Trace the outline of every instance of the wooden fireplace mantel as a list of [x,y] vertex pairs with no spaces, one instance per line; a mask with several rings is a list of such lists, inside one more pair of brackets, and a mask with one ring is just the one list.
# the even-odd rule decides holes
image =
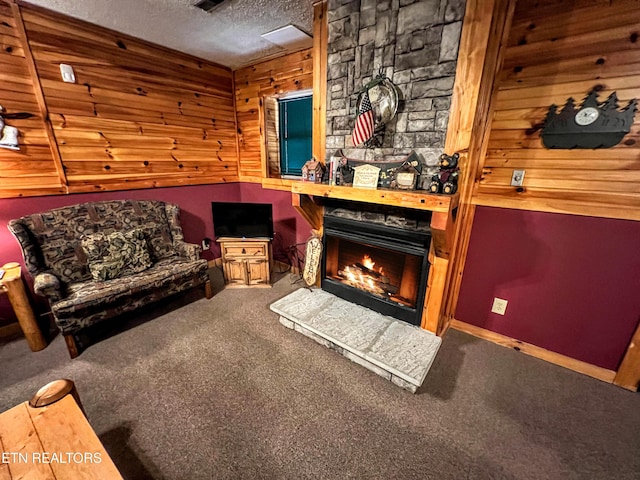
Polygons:
[[454,212],[458,205],[458,194],[451,195],[433,194],[421,191],[409,191],[386,189],[370,189],[356,188],[349,186],[334,186],[305,182],[292,182],[291,187],[293,205],[310,224],[316,230],[322,231],[322,206],[314,201],[312,197],[320,197],[414,209],[432,211],[431,227],[435,252],[436,257],[448,258],[452,247],[454,224]]
[[335,186],[298,181],[292,183],[291,188],[292,194],[304,194],[314,196],[385,205],[408,208],[444,213],[448,213],[458,205],[458,194],[450,195],[432,194],[425,192],[390,189],[372,189],[356,188],[349,186]]
[[366,189],[347,186],[334,186],[304,182],[291,182],[292,204],[315,231],[322,232],[324,207],[317,199],[327,198],[430,211],[432,212],[431,223],[432,242],[429,258],[431,264],[421,325],[425,329],[437,334],[441,333],[443,328],[440,313],[444,296],[445,281],[455,232],[455,211],[458,205],[459,195],[443,195],[417,191],[409,191],[385,189]]

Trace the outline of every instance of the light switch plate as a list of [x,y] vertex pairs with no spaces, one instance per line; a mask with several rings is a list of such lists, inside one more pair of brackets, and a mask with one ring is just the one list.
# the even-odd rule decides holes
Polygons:
[[513,170],[511,181],[511,186],[522,186],[525,173],[525,170]]
[[76,82],[75,75],[73,69],[70,65],[66,64],[60,64],[60,69],[62,78],[64,82],[69,83],[74,83]]

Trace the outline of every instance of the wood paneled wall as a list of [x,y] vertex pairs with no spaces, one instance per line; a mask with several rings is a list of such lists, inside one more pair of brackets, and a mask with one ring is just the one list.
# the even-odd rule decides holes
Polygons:
[[234,71],[236,103],[239,139],[239,173],[242,181],[261,181],[265,170],[262,160],[266,161],[265,153],[261,147],[264,143],[261,139],[261,115],[262,97],[313,88],[313,73],[312,50],[307,49]]
[[[4,47],[0,54],[0,103],[8,109],[38,113],[33,91],[41,86],[63,168],[69,192],[81,192],[238,181],[238,170],[236,124],[231,71],[227,68],[33,6],[18,2],[28,42],[24,45],[16,34],[16,19],[3,14],[12,12],[10,2],[0,0],[0,11],[8,21],[0,25]],[[19,153],[0,150],[1,196],[38,195],[64,192],[65,188],[56,182],[55,167],[40,117],[28,120],[15,120],[9,123],[21,129],[23,147]],[[62,83],[59,67],[61,63],[70,64],[75,70],[76,84]],[[31,53],[37,69],[37,78],[28,75],[25,56]]]
[[[579,105],[589,91],[596,86],[601,89],[600,102],[615,90],[623,107],[633,98],[640,98],[640,5],[635,0],[518,0],[502,69],[499,75],[494,117],[492,122],[487,153],[475,183],[473,204],[640,220],[640,113],[636,114],[632,131],[616,147],[605,149],[550,150],[543,147],[540,132],[550,104],[564,105],[568,97],[573,97]],[[524,187],[521,191],[509,185],[513,169],[525,169]]]
[[29,119],[15,120],[7,119],[6,123],[19,129],[20,135],[21,151],[14,151],[0,148],[0,197],[16,197],[28,191],[36,191],[40,194],[58,194],[67,192],[59,176],[50,147],[45,121],[38,102],[21,34],[21,20],[15,17],[12,5],[0,0],[0,103],[7,113],[27,112],[35,116]]

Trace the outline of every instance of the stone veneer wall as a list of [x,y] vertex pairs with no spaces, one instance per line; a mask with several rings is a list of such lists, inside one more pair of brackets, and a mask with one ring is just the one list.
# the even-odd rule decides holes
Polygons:
[[[444,146],[456,66],[465,0],[329,0],[328,7],[329,36],[328,47],[327,122],[326,150],[328,158],[340,147],[348,157],[371,160],[405,155],[414,149],[429,166],[436,165]],[[387,124],[384,142],[381,148],[372,149],[354,148],[350,137],[356,116],[356,92],[381,70],[398,86],[402,93],[397,116]]]

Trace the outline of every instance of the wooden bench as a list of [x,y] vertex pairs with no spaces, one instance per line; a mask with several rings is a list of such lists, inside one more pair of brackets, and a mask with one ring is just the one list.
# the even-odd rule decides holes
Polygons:
[[84,415],[74,384],[69,380],[57,380],[40,389],[30,401],[22,403],[0,414],[0,480],[11,480],[23,478],[53,480],[107,480],[123,478],[116,467]]

